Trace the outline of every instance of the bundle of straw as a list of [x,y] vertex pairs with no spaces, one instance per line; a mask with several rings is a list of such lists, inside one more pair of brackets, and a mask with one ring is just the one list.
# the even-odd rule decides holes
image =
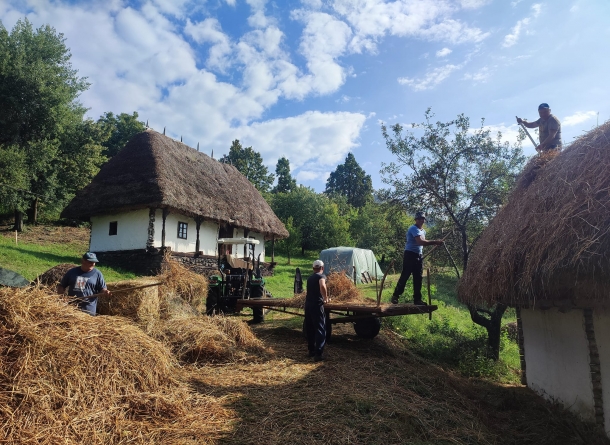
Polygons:
[[81,444],[162,443],[169,444],[206,443],[216,418],[223,418],[222,411],[210,412],[210,407],[195,400],[186,383],[178,380],[179,371],[169,349],[124,319],[116,317],[94,317],[79,311],[40,289],[18,289],[2,288],[0,292],[0,430],[0,442],[16,444]]
[[160,307],[158,286],[152,286],[131,290],[142,286],[153,285],[159,282],[156,278],[143,278],[135,280],[129,280],[107,284],[111,295],[100,295],[98,298],[98,314],[103,315],[122,316],[141,323],[148,324],[153,322],[159,318]]
[[237,319],[217,316],[215,317],[201,317],[179,318],[160,323],[151,334],[169,346],[177,357],[182,361],[188,363],[201,363],[231,361],[246,358],[247,352],[262,352],[264,349],[261,341],[255,337],[247,324]]
[[161,275],[155,277],[165,284],[160,288],[161,298],[161,306],[162,318],[171,318],[174,314],[173,310],[178,310],[178,315],[183,315],[184,309],[182,305],[176,303],[176,297],[179,297],[185,301],[200,314],[206,313],[206,302],[208,287],[208,280],[205,276],[195,273],[177,262],[167,258],[164,264],[164,269]]
[[[339,303],[368,304],[372,304],[373,301],[364,297],[360,291],[354,284],[352,280],[343,273],[329,273],[326,280],[328,296],[331,303]],[[297,294],[292,298],[288,300],[290,307],[305,308],[306,290],[303,293]]]

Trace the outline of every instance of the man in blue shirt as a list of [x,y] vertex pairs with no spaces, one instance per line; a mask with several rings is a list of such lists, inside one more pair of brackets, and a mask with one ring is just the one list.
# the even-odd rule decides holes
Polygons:
[[68,296],[73,297],[72,301],[79,309],[92,315],[96,315],[97,299],[97,294],[104,294],[109,295],[103,275],[99,270],[95,269],[95,265],[98,261],[96,254],[91,252],[86,252],[81,259],[81,266],[70,269],[64,276],[57,287],[57,292],[62,296],[68,288]]
[[415,224],[408,229],[406,236],[406,243],[403,258],[403,266],[400,278],[395,289],[391,300],[393,304],[397,304],[399,299],[403,292],[407,281],[412,273],[413,277],[414,299],[414,305],[427,305],[423,302],[421,292],[423,277],[423,246],[444,244],[442,240],[426,240],[423,225],[426,220],[425,212],[417,212],[415,216]]

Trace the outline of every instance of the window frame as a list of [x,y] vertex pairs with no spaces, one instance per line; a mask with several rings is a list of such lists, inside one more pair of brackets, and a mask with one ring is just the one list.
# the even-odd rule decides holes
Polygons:
[[[111,236],[117,236],[118,234],[118,221],[110,221],[109,224],[109,230],[108,235]],[[113,230],[114,227],[114,232]]]
[[188,238],[188,223],[186,222],[178,221],[177,232],[177,238],[187,240]]

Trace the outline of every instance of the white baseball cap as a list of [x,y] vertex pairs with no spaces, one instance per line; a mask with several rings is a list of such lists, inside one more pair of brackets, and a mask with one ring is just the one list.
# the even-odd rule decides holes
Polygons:
[[313,262],[313,268],[315,269],[322,268],[324,267],[324,263],[320,260],[317,260]]

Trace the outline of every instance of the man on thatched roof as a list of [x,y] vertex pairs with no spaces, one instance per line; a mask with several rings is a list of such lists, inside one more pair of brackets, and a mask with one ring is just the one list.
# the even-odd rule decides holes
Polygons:
[[517,117],[517,123],[523,125],[528,128],[539,128],[539,137],[540,143],[536,150],[540,152],[544,152],[550,150],[560,150],[562,146],[561,131],[561,125],[559,120],[555,116],[551,114],[551,109],[547,103],[543,103],[539,105],[538,110],[540,118],[533,122],[529,122]]
[[314,361],[319,361],[323,360],[323,353],[326,340],[326,316],[324,308],[324,303],[328,301],[326,282],[326,276],[323,274],[324,270],[324,264],[320,259],[313,262],[313,274],[307,279],[307,290],[305,304],[305,321],[306,331],[309,353],[309,357],[314,357]]
[[96,315],[97,303],[97,295],[102,294],[111,295],[107,289],[103,274],[94,266],[98,261],[96,254],[91,252],[86,252],[81,259],[81,266],[70,269],[64,276],[57,286],[57,292],[62,296],[68,288],[68,296],[73,297],[72,301],[79,309],[92,315]]
[[427,218],[424,212],[417,212],[415,216],[415,223],[408,230],[406,236],[406,243],[403,258],[403,265],[401,275],[395,289],[391,300],[393,304],[397,304],[404,290],[407,281],[411,275],[413,275],[414,305],[427,305],[422,299],[421,291],[423,279],[423,246],[434,245],[441,245],[444,240],[425,240],[426,231],[422,228]]

